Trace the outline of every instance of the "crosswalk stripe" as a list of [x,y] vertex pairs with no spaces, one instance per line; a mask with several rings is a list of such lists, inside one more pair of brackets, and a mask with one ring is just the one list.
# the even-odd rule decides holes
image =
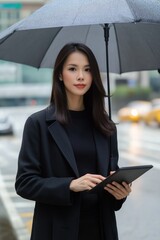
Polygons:
[[136,158],[132,155],[130,153],[122,152],[121,153],[121,158],[125,159],[126,160],[131,161],[136,163],[136,161],[139,166],[140,164],[144,165],[142,164],[146,165],[144,164],[148,165],[152,165],[155,167],[153,168],[160,169],[160,163],[158,163],[152,160],[146,160],[143,158],[139,158],[141,157]]
[[20,213],[20,216],[24,218],[33,217],[33,212],[22,212],[24,213]]
[[[15,230],[16,235],[17,233],[17,238],[20,240],[28,240],[29,238],[29,234],[26,229],[25,230],[24,224],[17,211],[12,201],[11,200],[9,195],[5,187],[5,185],[1,172],[0,173],[0,187],[1,191],[0,192],[0,196],[4,204],[8,215],[10,219],[12,225]],[[21,235],[17,232],[20,231],[21,233]]]
[[26,202],[15,202],[14,205],[16,208],[23,208],[34,207],[34,202],[33,204],[31,200],[30,202],[24,201]]
[[10,180],[15,180],[15,175],[13,174],[7,174],[3,175],[3,178],[5,181]]

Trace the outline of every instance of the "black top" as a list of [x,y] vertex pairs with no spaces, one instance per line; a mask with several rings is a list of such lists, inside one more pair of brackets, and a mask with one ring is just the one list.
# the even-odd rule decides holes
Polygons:
[[[96,148],[93,133],[93,126],[91,118],[86,110],[82,111],[71,111],[70,109],[69,113],[70,119],[69,124],[65,127],[66,131],[71,143],[75,157],[78,170],[80,176],[85,175],[86,173],[90,173],[97,174],[97,161]],[[81,205],[80,232],[83,236],[84,229],[86,229],[86,226],[92,230],[93,233],[93,227],[96,231],[95,235],[99,234],[99,227],[98,220],[99,222],[98,213],[98,196],[95,194],[91,194],[86,191],[81,192],[82,198]],[[87,236],[84,238],[87,239]],[[86,230],[85,233],[86,236]]]
[[80,176],[81,176],[87,173],[96,173],[97,171],[96,156],[96,150],[93,135],[93,129],[92,122],[87,111],[83,110],[85,111],[69,111],[70,119],[70,121],[66,128],[67,133],[69,137],[74,153],[78,169]]

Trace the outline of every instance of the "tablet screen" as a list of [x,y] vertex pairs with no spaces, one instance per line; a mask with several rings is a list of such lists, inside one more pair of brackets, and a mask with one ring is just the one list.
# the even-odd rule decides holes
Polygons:
[[111,175],[110,174],[107,178],[90,190],[90,192],[94,192],[102,190],[106,185],[106,184],[111,183],[114,181],[120,183],[124,182],[128,183],[128,184],[132,182],[149,170],[154,166],[151,165],[142,165],[138,166],[134,166],[126,167],[119,168],[116,172]]

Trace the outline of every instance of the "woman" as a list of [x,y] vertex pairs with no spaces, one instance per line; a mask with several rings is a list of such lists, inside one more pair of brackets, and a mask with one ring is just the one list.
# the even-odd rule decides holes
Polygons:
[[33,240],[118,240],[115,215],[115,211],[120,209],[125,199],[131,190],[130,186],[125,183],[121,185],[115,182],[105,187],[104,190],[98,193],[91,193],[88,191],[105,179],[105,177],[118,168],[117,162],[118,158],[116,128],[113,122],[110,121],[106,112],[104,104],[105,91],[103,87],[97,62],[91,50],[85,45],[78,43],[72,43],[64,46],[58,55],[54,66],[53,83],[50,105],[48,108],[34,114],[27,119],[24,129],[23,139],[19,157],[18,169],[15,187],[18,194],[27,199],[36,201],[31,238]]

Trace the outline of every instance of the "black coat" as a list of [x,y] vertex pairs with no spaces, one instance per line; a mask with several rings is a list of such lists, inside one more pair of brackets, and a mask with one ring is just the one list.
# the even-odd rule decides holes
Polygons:
[[[72,192],[69,189],[69,185],[73,178],[79,177],[78,171],[72,148],[69,140],[62,126],[55,119],[53,107],[49,107],[34,114],[27,119],[24,129],[22,144],[19,156],[17,177],[15,187],[18,194],[24,198],[36,201],[31,238],[33,240],[78,240],[78,232],[80,208],[81,194]],[[105,191],[100,198],[101,224],[104,230],[104,240],[118,240],[115,216],[114,211],[119,209],[124,201],[118,201]],[[108,176],[109,166],[109,139],[94,129],[94,135],[97,153],[99,173],[104,176]],[[116,134],[112,138],[112,152],[114,153],[111,162],[112,170],[117,169],[118,154],[117,147],[117,138]]]

